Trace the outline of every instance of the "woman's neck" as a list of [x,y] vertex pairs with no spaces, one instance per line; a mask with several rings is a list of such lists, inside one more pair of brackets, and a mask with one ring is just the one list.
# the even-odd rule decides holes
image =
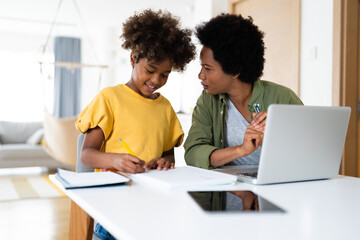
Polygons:
[[238,82],[228,93],[227,93],[230,100],[236,105],[247,106],[250,101],[252,95],[253,85],[253,84],[246,83],[239,81]]

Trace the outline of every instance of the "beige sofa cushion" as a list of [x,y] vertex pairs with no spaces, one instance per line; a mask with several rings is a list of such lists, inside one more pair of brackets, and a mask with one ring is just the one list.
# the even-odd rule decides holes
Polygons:
[[40,122],[16,122],[0,121],[0,132],[1,140],[2,144],[24,143],[28,140],[31,135],[35,133],[38,129],[42,128],[42,123]]
[[50,158],[45,152],[42,147],[42,146],[38,145],[36,146],[28,144],[7,144],[5,145],[1,145],[0,148],[0,161],[6,159],[15,159],[13,160],[22,159],[29,159],[31,162],[31,159],[35,159]]
[[29,144],[35,145],[40,144],[42,139],[43,139],[44,134],[44,130],[45,129],[41,128],[36,131],[27,139],[26,143]]

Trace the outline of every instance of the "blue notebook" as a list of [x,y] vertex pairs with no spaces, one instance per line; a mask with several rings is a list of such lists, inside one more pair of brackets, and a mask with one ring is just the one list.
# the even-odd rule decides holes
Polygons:
[[65,170],[61,169],[57,169],[57,172],[55,176],[58,181],[63,185],[65,189],[93,187],[124,184],[129,183],[130,179],[126,177],[116,173],[112,172],[85,172],[79,173]]

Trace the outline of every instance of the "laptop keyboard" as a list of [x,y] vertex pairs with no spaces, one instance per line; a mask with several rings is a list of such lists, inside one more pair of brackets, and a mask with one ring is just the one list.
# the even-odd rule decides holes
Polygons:
[[238,175],[243,177],[252,178],[257,178],[257,172],[253,172],[251,173],[239,173]]

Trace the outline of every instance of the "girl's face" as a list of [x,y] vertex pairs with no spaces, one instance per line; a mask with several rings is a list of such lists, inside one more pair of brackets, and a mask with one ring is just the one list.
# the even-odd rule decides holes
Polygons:
[[165,85],[172,68],[172,63],[169,58],[159,63],[153,62],[154,61],[149,61],[145,58],[141,58],[137,63],[131,53],[131,64],[133,68],[132,75],[130,81],[126,85],[139,94],[144,97],[154,99],[158,97],[153,93],[158,89]]
[[198,74],[198,78],[200,79],[204,89],[208,94],[214,95],[222,93],[227,93],[231,90],[233,82],[238,80],[234,79],[232,75],[224,73],[221,66],[219,62],[214,59],[213,52],[210,48],[204,46],[201,51],[200,55],[201,69],[200,73]]

